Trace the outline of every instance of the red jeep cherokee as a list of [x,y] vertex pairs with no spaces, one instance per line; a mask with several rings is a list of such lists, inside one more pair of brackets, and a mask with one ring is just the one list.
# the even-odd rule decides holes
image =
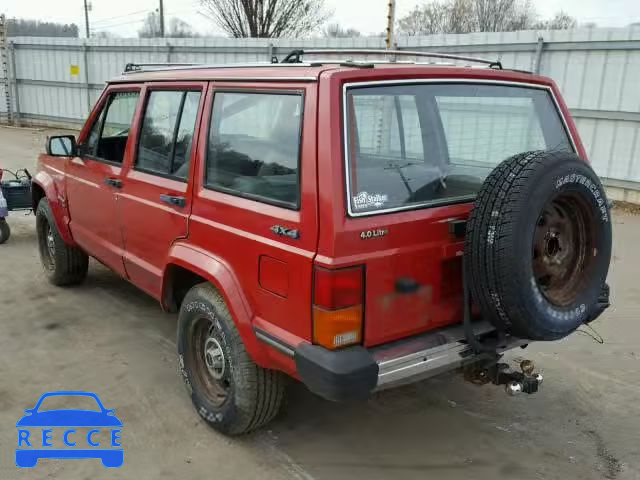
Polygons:
[[591,169],[573,122],[553,80],[528,73],[503,69],[499,63],[462,58],[481,67],[405,62],[303,61],[298,50],[276,65],[187,66],[129,65],[122,76],[109,82],[76,141],[72,136],[50,137],[32,184],[40,253],[47,277],[56,285],[77,284],[85,279],[90,255],[158,300],[166,311],[179,311],[177,339],[180,370],[198,413],[215,428],[231,435],[257,428],[274,417],[281,403],[286,375],[302,381],[310,390],[330,400],[363,399],[377,390],[459,368],[474,382],[505,384],[509,393],[536,391],[542,378],[527,361],[515,372],[498,362],[503,351],[535,341],[560,339],[598,316],[608,305],[606,278],[611,254],[610,212],[601,183]]

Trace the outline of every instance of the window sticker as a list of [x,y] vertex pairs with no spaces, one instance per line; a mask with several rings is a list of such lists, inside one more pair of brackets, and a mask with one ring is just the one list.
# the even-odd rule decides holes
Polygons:
[[374,208],[380,208],[384,206],[388,201],[388,195],[384,194],[376,193],[369,194],[367,191],[359,193],[353,197],[353,201],[354,209],[358,210]]

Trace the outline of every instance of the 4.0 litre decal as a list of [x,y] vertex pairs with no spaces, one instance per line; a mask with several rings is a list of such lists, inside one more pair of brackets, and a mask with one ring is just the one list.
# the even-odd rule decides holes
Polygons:
[[388,229],[372,229],[374,230],[369,230],[361,232],[360,234],[360,238],[364,240],[365,239],[369,239],[376,238],[384,236],[388,234]]

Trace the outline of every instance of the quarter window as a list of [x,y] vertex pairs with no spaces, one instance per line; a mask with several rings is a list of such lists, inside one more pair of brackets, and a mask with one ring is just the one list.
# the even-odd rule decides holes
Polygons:
[[302,96],[298,94],[276,94],[219,92],[215,94],[210,132],[206,176],[206,185],[212,188],[294,208],[299,204],[299,159],[302,110]]
[[138,169],[155,173],[186,179],[188,175],[195,122],[200,98],[200,92],[162,91],[152,91],[149,96],[141,130],[136,165]]
[[86,154],[115,163],[122,163],[131,125],[139,97],[139,92],[116,92],[111,95],[90,132],[87,140],[85,150]]

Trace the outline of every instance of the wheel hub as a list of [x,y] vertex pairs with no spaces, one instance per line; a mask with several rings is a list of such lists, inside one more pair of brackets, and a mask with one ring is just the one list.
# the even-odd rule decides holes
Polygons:
[[48,226],[47,229],[46,238],[47,248],[49,253],[52,259],[55,255],[55,246],[54,237],[50,226]]
[[204,352],[204,360],[209,374],[216,380],[222,380],[225,374],[226,365],[224,352],[220,344],[216,338],[210,335],[205,341]]
[[589,209],[580,198],[574,195],[566,194],[553,198],[544,208],[537,222],[533,242],[533,254],[532,263],[534,276],[541,293],[552,303],[559,306],[568,305],[574,300],[586,278],[594,256],[589,253],[596,252],[595,247],[594,233],[590,228],[593,224],[593,219]]

